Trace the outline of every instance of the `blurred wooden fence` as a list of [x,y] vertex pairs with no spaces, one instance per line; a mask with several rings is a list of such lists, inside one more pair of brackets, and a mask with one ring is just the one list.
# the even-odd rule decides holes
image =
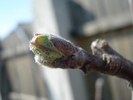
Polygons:
[[[29,50],[29,41],[31,36],[32,38],[32,32],[28,32],[30,31],[30,25],[28,24],[22,24],[24,25],[19,25],[17,29],[12,32],[7,38],[2,41],[2,48],[3,46],[2,55],[2,59],[3,63],[2,70],[0,71],[4,71],[1,79],[2,83],[1,86],[3,87],[1,92],[2,94],[2,100],[46,100],[47,96],[46,91],[46,87],[41,74],[41,70],[40,67],[36,64],[35,64],[33,55]],[[30,99],[31,98],[33,99]]]
[[[68,6],[71,19],[72,27],[71,33],[74,37],[75,43],[91,53],[90,46],[91,42],[97,38],[102,38],[106,39],[114,50],[115,50],[131,61],[133,61],[133,45],[132,47],[133,41],[133,29],[132,29],[130,12],[128,2],[128,0],[66,0],[68,4],[65,4]],[[3,62],[2,71],[1,83],[2,83],[1,87],[3,87],[2,91],[2,97],[6,100],[16,98],[21,98],[17,100],[23,100],[23,98],[34,98],[38,100],[43,98],[44,100],[48,97],[46,92],[49,92],[41,74],[41,70],[39,66],[35,65],[33,58],[33,56],[29,51],[28,46],[28,42],[32,35],[32,31],[31,25],[19,25],[17,29],[3,41],[2,42],[3,47],[2,58]],[[96,84],[98,78],[103,78],[104,80],[102,90],[102,100],[130,100],[131,95],[131,91],[127,87],[126,81],[116,78],[110,76],[110,77],[96,73],[92,73],[87,76],[84,76],[84,80],[88,98],[90,98],[90,100],[94,100],[96,91],[95,86],[95,82]],[[45,19],[41,16],[46,12],[37,6],[38,3],[35,3],[36,7],[34,10],[37,17],[34,21],[38,19],[38,23],[39,24],[35,23],[39,29],[43,29],[47,23],[45,23]],[[55,11],[54,6],[53,8],[56,14],[59,18],[63,19],[59,22],[64,21],[62,25],[63,25],[68,21],[57,14],[61,14],[57,11],[59,10]],[[43,5],[43,0],[36,1]],[[57,7],[62,5],[53,2]],[[68,34],[60,33],[64,36],[68,36]],[[57,23],[59,21],[56,19]],[[65,29],[61,27],[62,30]],[[76,97],[76,92],[74,93]],[[52,25],[52,21],[51,23],[50,25]],[[67,32],[70,30],[66,30]],[[73,82],[71,85],[75,83]]]

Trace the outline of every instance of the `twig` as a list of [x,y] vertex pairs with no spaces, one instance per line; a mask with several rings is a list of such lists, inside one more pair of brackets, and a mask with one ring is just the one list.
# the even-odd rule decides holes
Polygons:
[[[111,48],[106,41],[107,40],[102,39],[98,39],[93,42],[92,43],[91,47],[93,55],[87,52],[81,48],[74,45],[69,41],[57,36],[53,35],[39,34],[35,34],[34,38],[31,40],[30,45],[31,50],[34,52],[36,57],[35,56],[36,62],[38,62],[40,64],[49,66],[53,68],[58,68],[69,69],[67,68],[74,69],[78,68],[80,69],[86,74],[87,74],[93,71],[102,73],[104,74],[116,76],[127,80],[130,82],[130,86],[133,87],[132,82],[133,84],[133,63],[123,57]],[[54,57],[52,58],[48,58],[48,56],[50,57]],[[49,52],[47,51],[50,50]],[[43,44],[42,42],[43,40]]]
[[96,71],[102,73],[110,75],[117,76],[121,78],[123,78],[127,80],[131,83],[130,86],[133,87],[132,85],[133,79],[133,63],[130,61],[126,59],[119,54],[110,47],[106,41],[107,40],[102,39],[98,39],[93,42],[92,43],[91,47],[93,55],[96,55],[96,57],[93,56],[91,59],[93,59],[90,63],[90,59],[89,57],[85,57],[87,58],[86,60],[87,64],[81,68],[84,72]]

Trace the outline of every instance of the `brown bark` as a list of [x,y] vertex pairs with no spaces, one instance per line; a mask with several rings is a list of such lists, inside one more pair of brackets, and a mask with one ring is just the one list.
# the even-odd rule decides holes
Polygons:
[[84,58],[86,58],[85,65],[80,69],[82,70],[86,73],[89,73],[91,71],[95,71],[105,74],[116,76],[127,80],[131,83],[133,82],[133,63],[130,61],[126,59],[119,54],[111,48],[105,40],[101,39],[98,39],[93,42],[92,43],[91,47],[93,55],[89,54],[88,53],[84,51],[84,54],[85,52],[87,57]]

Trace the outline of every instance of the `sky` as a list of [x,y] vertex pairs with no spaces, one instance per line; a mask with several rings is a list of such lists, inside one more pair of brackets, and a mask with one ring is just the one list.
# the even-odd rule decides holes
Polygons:
[[0,0],[0,39],[4,39],[8,34],[16,28],[19,23],[27,23],[32,21],[33,17],[32,4],[33,0]]

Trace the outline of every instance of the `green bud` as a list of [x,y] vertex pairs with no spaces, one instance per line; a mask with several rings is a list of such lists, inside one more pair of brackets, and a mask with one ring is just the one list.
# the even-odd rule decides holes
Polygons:
[[49,39],[50,35],[51,34],[35,34],[33,38],[30,42],[30,49],[36,56],[40,56],[41,58],[41,59],[50,61],[54,61],[54,60],[62,57],[62,53],[61,55],[60,51],[58,51],[50,41]]

